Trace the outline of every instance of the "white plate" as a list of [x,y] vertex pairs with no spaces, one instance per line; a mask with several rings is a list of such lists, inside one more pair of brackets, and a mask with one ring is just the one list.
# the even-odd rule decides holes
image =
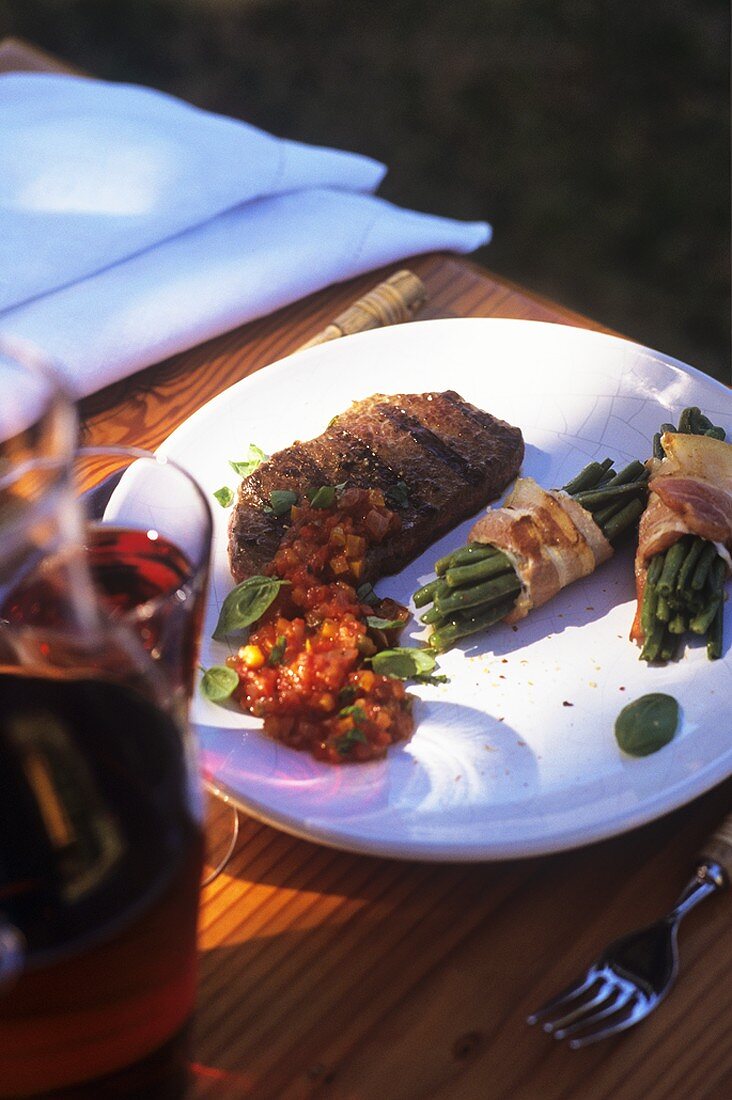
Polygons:
[[[661,815],[713,786],[732,771],[731,661],[729,640],[723,660],[709,663],[701,646],[666,667],[647,667],[627,638],[633,612],[632,546],[628,546],[598,572],[571,587],[514,629],[502,626],[439,659],[450,684],[415,688],[417,728],[411,742],[391,749],[385,761],[359,766],[330,767],[266,739],[257,720],[197,697],[192,710],[207,773],[249,814],[298,836],[348,850],[404,858],[470,861],[548,853],[613,835]],[[699,405],[714,422],[732,426],[732,397],[721,385],[671,359],[621,339],[568,327],[514,320],[458,319],[414,323],[346,338],[293,356],[239,383],[199,410],[169,438],[162,449],[195,474],[207,492],[236,481],[227,460],[241,458],[252,441],[269,453],[322,432],[333,415],[368,394],[456,389],[464,398],[522,428],[527,446],[523,472],[552,487],[570,480],[588,460],[609,456],[621,464],[649,455],[653,432],[691,403]],[[651,690],[670,692],[682,705],[682,723],[674,741],[654,756],[636,760],[621,755],[612,732],[620,708]],[[228,513],[214,503],[216,525],[213,576],[201,657],[203,665],[222,663],[228,650],[209,638],[231,581],[225,554]],[[405,602],[431,575],[435,558],[464,542],[472,521],[466,521],[396,576],[381,579],[376,590]],[[416,642],[425,635],[414,622],[405,643]],[[732,637],[729,609],[725,637]]]

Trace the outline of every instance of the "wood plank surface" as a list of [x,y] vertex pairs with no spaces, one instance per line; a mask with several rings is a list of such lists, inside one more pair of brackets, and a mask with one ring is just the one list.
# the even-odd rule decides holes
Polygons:
[[[341,1100],[569,1100],[723,1100],[732,1096],[732,1047],[727,1030],[732,1000],[732,897],[713,898],[689,916],[680,936],[682,971],[675,992],[653,1016],[626,1036],[574,1053],[524,1023],[527,1013],[576,976],[610,939],[667,911],[685,881],[698,846],[731,806],[732,784],[729,780],[694,803],[632,833],[574,852],[530,860],[476,865],[433,865],[356,856],[299,841],[242,815],[241,836],[228,868],[203,892],[200,923],[200,972],[192,1096]],[[85,440],[153,447],[212,395],[295,349],[392,269],[339,285],[169,360],[93,396],[83,403]],[[602,328],[460,259],[433,254],[406,263],[426,282],[430,300],[421,317],[468,316],[520,317]],[[34,52],[15,42],[10,54],[0,46],[0,67],[43,67]],[[208,832],[213,848],[226,842],[227,811],[215,806]]]

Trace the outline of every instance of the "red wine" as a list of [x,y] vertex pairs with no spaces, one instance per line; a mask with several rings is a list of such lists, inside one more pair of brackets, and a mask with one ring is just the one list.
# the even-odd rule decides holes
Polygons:
[[[0,1097],[50,1096],[57,1098],[150,1097],[159,1100],[182,1095],[185,1083],[185,1038],[195,991],[196,919],[203,846],[192,750],[179,723],[153,696],[139,665],[129,670],[114,643],[84,657],[84,640],[66,635],[68,571],[62,559],[49,557],[27,575],[0,608],[0,926],[16,930],[25,950],[21,974],[7,989],[0,986]],[[103,527],[88,531],[87,562],[106,617],[130,624],[155,662],[163,664],[167,681],[191,691],[206,571],[195,571],[180,550],[155,533]],[[30,669],[17,667],[17,659],[34,664]]]
[[[113,618],[125,617],[131,623],[146,649],[162,662],[173,683],[184,684],[190,695],[196,665],[197,643],[200,632],[206,569],[196,571],[181,550],[156,532],[92,525],[87,531],[86,560],[94,585],[107,613]],[[54,629],[63,626],[68,611],[67,576],[61,561],[50,557],[27,576],[5,601],[0,616],[14,626]]]
[[0,1096],[9,1097],[44,1095],[68,1096],[173,1096],[181,1094],[184,1078],[182,1034],[192,1011],[195,985],[196,917],[202,854],[202,839],[189,748],[177,724],[141,694],[121,684],[87,677],[55,679],[28,675],[7,668],[0,670],[0,923],[18,930],[26,943],[23,971],[9,989],[0,989]]

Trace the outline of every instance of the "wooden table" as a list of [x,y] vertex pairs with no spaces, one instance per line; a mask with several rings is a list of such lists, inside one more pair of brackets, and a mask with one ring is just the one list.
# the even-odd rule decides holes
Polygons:
[[[355,856],[299,841],[242,815],[240,840],[226,871],[203,892],[200,927],[200,983],[195,1040],[194,1097],[317,1098],[337,1100],[512,1100],[732,1098],[732,1047],[727,1031],[732,999],[731,898],[712,899],[690,916],[681,934],[682,973],[672,997],[647,1021],[626,1036],[574,1053],[524,1023],[527,1013],[581,971],[606,941],[661,914],[674,900],[690,869],[696,849],[732,803],[732,780],[694,803],[628,835],[562,855],[496,864],[432,865]],[[82,408],[84,436],[89,443],[156,446],[198,407],[223,389],[296,348],[386,274],[386,270],[332,288],[144,371],[84,401]],[[407,262],[428,287],[429,303],[421,317],[473,316],[530,318],[601,328],[464,260],[433,254]],[[17,43],[0,44],[0,68],[45,68],[47,60]],[[216,812],[210,826],[211,843],[223,843],[227,816]]]

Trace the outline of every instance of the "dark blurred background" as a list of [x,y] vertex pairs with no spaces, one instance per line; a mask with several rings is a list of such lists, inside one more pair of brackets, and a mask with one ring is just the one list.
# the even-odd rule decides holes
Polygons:
[[283,136],[352,149],[383,159],[391,167],[380,194],[402,205],[461,218],[487,218],[494,226],[494,242],[474,256],[482,265],[727,381],[730,377],[730,17],[728,0],[288,0],[0,0],[0,32],[21,35],[100,77],[150,84],[215,110],[241,117]]

